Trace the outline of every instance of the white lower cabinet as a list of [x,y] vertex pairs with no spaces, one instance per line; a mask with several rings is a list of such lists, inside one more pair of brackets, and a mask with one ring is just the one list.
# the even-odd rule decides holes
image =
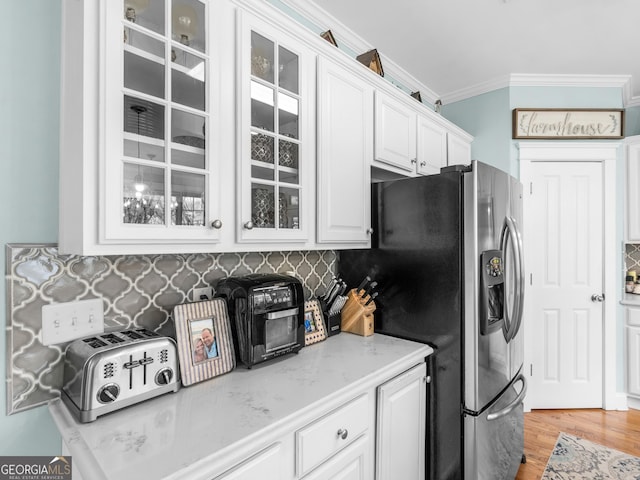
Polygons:
[[422,363],[379,387],[377,393],[378,402],[377,419],[376,454],[376,480],[424,480],[426,468],[425,448],[426,436],[426,385],[427,379],[426,364]]
[[283,468],[286,461],[286,456],[282,444],[279,442],[272,445],[243,462],[228,472],[215,478],[215,480],[254,480],[258,478],[269,479],[278,479],[283,478]]
[[369,459],[369,448],[370,440],[368,435],[363,435],[354,442],[332,458],[326,462],[311,474],[305,477],[305,480],[366,480],[371,478],[371,463]]
[[626,327],[627,365],[627,394],[640,401],[640,308],[626,307]]

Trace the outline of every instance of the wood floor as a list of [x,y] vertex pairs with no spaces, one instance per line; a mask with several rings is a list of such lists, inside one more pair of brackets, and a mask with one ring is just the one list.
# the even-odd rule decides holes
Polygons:
[[520,467],[516,480],[540,480],[559,433],[565,432],[626,453],[640,457],[640,410],[616,411],[607,411],[599,409],[582,409],[580,410],[535,410],[525,414],[525,453],[528,461]]

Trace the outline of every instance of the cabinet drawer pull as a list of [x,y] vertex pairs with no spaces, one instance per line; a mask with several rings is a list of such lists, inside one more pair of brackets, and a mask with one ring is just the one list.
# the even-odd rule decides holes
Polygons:
[[248,230],[252,230],[254,227],[254,225],[252,221],[249,221],[244,224],[244,228]]
[[221,220],[217,219],[211,223],[211,227],[216,229],[220,229],[222,227],[222,223]]
[[346,429],[339,429],[337,433],[337,436],[342,439],[345,440],[347,439],[348,434],[348,430]]

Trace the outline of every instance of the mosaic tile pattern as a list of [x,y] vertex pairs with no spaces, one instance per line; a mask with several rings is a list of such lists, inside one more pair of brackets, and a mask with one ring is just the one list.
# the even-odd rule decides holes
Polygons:
[[626,271],[633,270],[640,272],[640,244],[625,244],[625,259]]
[[43,305],[98,298],[103,299],[105,331],[136,327],[149,329],[165,335],[175,336],[170,312],[176,304],[188,302],[192,297],[192,289],[209,286],[226,276],[254,273],[282,273],[293,272],[302,282],[306,298],[323,292],[336,270],[336,252],[327,251],[162,255],[107,256],[91,256],[59,255],[55,245],[33,245],[13,244],[6,247],[7,326],[7,414],[16,413],[43,404],[59,396],[62,383],[65,344],[44,347],[41,342],[41,310]]

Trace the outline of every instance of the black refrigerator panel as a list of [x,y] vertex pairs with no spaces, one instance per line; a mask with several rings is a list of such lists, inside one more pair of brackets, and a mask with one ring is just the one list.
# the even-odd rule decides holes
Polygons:
[[434,347],[432,384],[430,390],[428,435],[428,478],[442,480],[462,478],[462,387],[463,383],[462,328],[463,267],[462,262],[462,173],[453,171],[435,176],[427,176],[380,183],[372,185],[372,216],[374,232],[374,247],[368,250],[351,250],[339,252],[339,273],[353,289],[367,275],[378,282],[375,317],[375,332],[426,343]]

